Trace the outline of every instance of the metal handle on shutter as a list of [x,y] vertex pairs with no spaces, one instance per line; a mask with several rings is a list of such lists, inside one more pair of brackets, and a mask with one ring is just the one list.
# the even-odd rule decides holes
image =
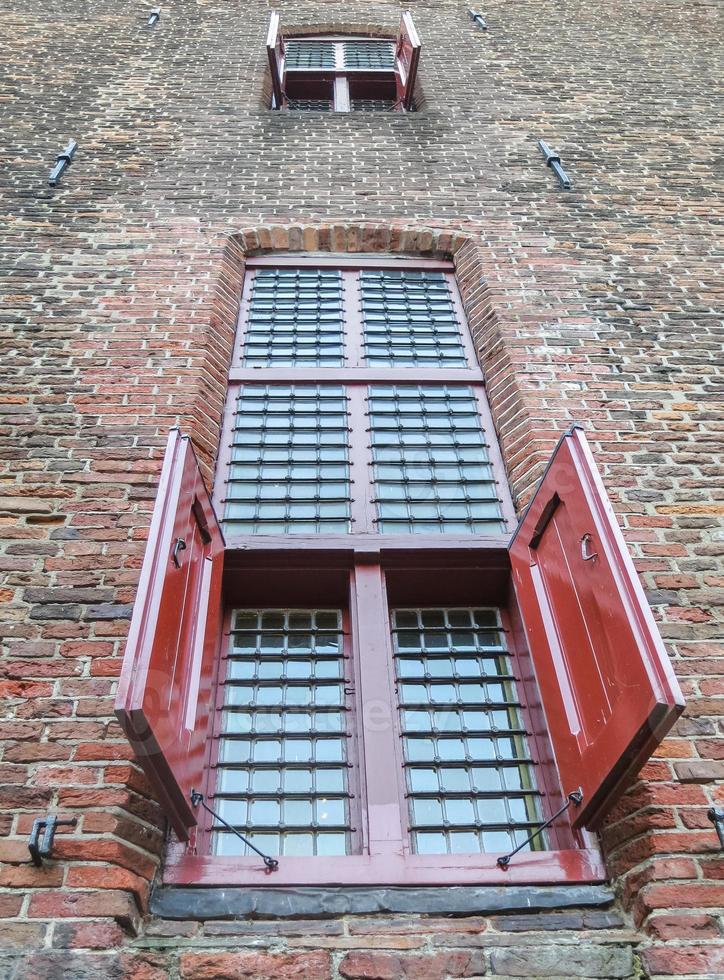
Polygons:
[[589,533],[585,533],[581,539],[581,556],[583,561],[590,561],[595,560],[598,556],[598,552],[592,552],[589,550],[589,546],[592,540],[592,535]]
[[181,566],[178,556],[180,551],[186,550],[186,543],[184,539],[178,536],[175,541],[172,556],[173,563],[176,568],[180,568]]

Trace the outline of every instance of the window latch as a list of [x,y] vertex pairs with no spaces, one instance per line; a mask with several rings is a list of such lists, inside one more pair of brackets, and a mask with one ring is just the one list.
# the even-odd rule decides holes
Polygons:
[[712,822],[717,833],[722,850],[724,850],[724,809],[716,808],[712,807],[707,812],[707,817]]
[[[43,859],[51,856],[55,833],[57,826],[76,826],[77,818],[60,819],[54,815],[34,819],[32,828],[28,843],[28,847],[34,866],[42,867]],[[41,829],[43,832],[42,843],[40,839]]]
[[219,815],[219,814],[206,804],[203,794],[192,790],[190,796],[192,806],[197,807],[200,803],[203,808],[238,838],[248,847],[261,857],[265,866],[267,874],[278,870],[279,864],[278,860],[265,854],[260,850],[243,835]]
[[498,858],[496,864],[503,870],[507,870],[513,856],[520,851],[534,840],[572,805],[579,807],[584,797],[581,788],[568,794],[565,804],[524,841],[511,852]]

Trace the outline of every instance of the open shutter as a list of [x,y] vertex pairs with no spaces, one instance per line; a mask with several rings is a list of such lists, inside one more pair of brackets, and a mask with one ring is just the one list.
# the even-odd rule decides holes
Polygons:
[[583,804],[572,813],[575,825],[594,829],[682,712],[685,703],[582,429],[575,425],[561,440],[510,545],[513,578],[564,793],[582,788]]
[[190,790],[199,788],[204,765],[207,724],[211,707],[211,683],[221,625],[221,580],[224,542],[189,439],[174,428],[169,436],[125,652],[115,709],[117,716],[166,813],[179,837],[185,841],[196,822],[189,800]]
[[280,25],[280,18],[278,12],[272,10],[270,18],[266,44],[274,97],[274,108],[281,108],[284,103],[284,42]]
[[402,14],[396,45],[395,61],[397,92],[397,100],[407,112],[412,108],[414,90],[420,55],[421,43],[414,24],[411,13],[408,11]]

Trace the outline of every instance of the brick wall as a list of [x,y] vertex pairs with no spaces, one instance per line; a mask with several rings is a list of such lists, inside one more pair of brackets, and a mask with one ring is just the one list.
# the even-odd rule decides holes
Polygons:
[[[266,4],[180,0],[164,4],[160,23],[150,32],[143,5],[37,0],[31,5],[0,4],[2,125],[8,149],[0,177],[2,211],[9,217],[2,240],[0,484],[3,742],[0,770],[0,910],[8,976],[442,978],[446,976],[709,976],[721,974],[724,862],[705,810],[724,799],[724,656],[722,652],[722,405],[716,250],[718,119],[714,3],[488,1],[486,34],[470,25],[464,5],[445,0],[411,5],[424,45],[421,72],[424,111],[413,115],[275,115],[263,108]],[[161,815],[112,716],[113,697],[167,429],[178,421],[191,432],[211,476],[244,254],[261,248],[454,254],[516,500],[524,502],[561,428],[583,421],[689,702],[688,711],[610,818],[602,837],[618,900],[595,909],[447,919],[395,915],[302,921],[167,921],[143,916],[162,851]],[[286,24],[339,30],[395,28],[397,4],[318,2],[280,3]],[[34,818],[48,811],[80,818],[76,829],[58,836],[55,860],[38,870],[27,863],[27,836]],[[541,137],[559,149],[575,187],[562,193],[534,144]],[[80,148],[59,189],[48,189],[46,173],[70,136]]]

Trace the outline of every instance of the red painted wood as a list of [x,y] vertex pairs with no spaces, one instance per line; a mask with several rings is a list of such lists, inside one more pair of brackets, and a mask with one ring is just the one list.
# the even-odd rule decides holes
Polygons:
[[266,43],[267,53],[274,97],[275,108],[281,108],[284,104],[284,40],[282,34],[279,15],[276,11],[271,11]]
[[519,602],[564,793],[581,788],[585,797],[581,808],[572,811],[573,825],[594,830],[622,792],[628,780],[649,757],[684,709],[683,698],[582,429],[576,425],[561,440],[510,546],[514,585]]
[[399,733],[392,652],[384,574],[380,565],[359,563],[353,570],[350,585],[350,598],[352,630],[358,641],[359,654],[357,659],[360,697],[362,710],[363,744],[361,761],[366,795],[367,838],[370,855],[387,855],[398,858],[409,849],[407,829],[408,821]]
[[246,367],[232,368],[229,373],[230,382],[238,382],[256,384],[326,383],[393,384],[458,384],[481,385],[483,378],[482,372],[475,368],[466,368],[386,367],[380,365],[372,367],[336,367],[314,366],[297,368],[291,367]]
[[461,885],[542,884],[598,882],[607,880],[606,870],[598,850],[577,849],[521,853],[512,860],[506,871],[499,869],[494,854],[422,856],[389,852],[372,855],[353,855],[331,858],[316,857],[306,858],[282,857],[277,871],[269,875],[258,858],[224,858],[183,853],[183,847],[169,847],[163,880],[165,885],[271,885],[278,886],[325,885],[377,885],[400,886],[429,885],[440,886]]
[[[221,626],[221,589],[224,542],[189,439],[174,428],[170,433],[125,652],[115,709],[117,716],[172,825],[183,840],[197,821],[188,800],[192,788],[200,788],[204,764],[211,685]],[[185,543],[185,549],[177,551],[178,568],[173,560],[174,547],[179,538]]]
[[395,57],[397,76],[397,100],[407,112],[412,108],[414,91],[421,49],[421,43],[414,24],[411,13],[408,11],[402,14],[396,45],[396,52]]
[[418,270],[452,272],[454,268],[453,262],[437,259],[396,257],[385,253],[380,255],[346,253],[331,255],[327,252],[305,252],[295,254],[287,253],[262,256],[252,256],[246,259],[246,268],[269,267],[302,267],[351,269],[362,268],[383,268],[390,269],[407,268]]

